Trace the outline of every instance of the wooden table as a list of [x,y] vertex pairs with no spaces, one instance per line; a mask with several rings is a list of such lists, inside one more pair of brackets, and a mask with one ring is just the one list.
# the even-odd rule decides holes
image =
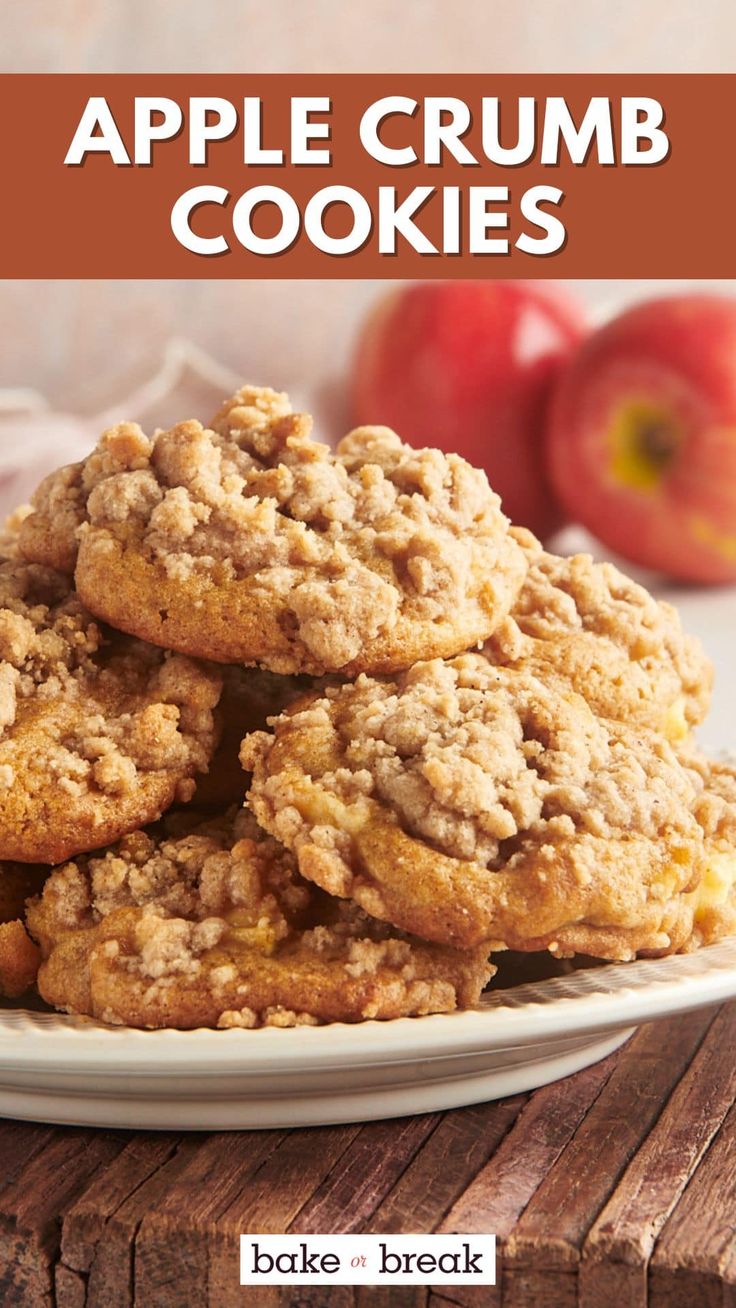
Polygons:
[[[532,1094],[451,1112],[363,1125],[233,1134],[138,1134],[4,1122],[0,1124],[0,1303],[3,1308],[229,1308],[236,1305],[312,1305],[316,1308],[501,1305],[505,1308],[716,1308],[735,1308],[736,1293],[736,1003],[641,1028],[626,1046],[600,1064]],[[495,1289],[245,1289],[238,1286],[239,1232],[498,1232],[500,1285]]]

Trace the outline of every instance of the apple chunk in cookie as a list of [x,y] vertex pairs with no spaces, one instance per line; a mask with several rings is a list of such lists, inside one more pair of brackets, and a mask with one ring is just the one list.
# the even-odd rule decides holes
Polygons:
[[683,741],[692,728],[703,720],[709,707],[713,671],[699,641],[683,631],[678,613],[671,605],[659,601],[610,563],[597,563],[585,553],[566,558],[544,552],[530,534],[515,528],[515,535],[528,550],[531,568],[510,615],[485,644],[484,653],[494,665],[525,669],[546,682],[567,682],[587,700],[594,712],[605,718],[636,723],[665,734],[673,742]]
[[528,566],[485,476],[456,455],[410,448],[386,428],[360,428],[346,436],[335,452],[312,439],[310,416],[292,412],[286,395],[247,386],[226,402],[208,430],[193,420],[148,437],[132,423],[107,431],[89,459],[50,476],[34,497],[34,512],[23,525],[20,545],[27,557],[63,567],[75,566],[77,591],[93,612],[116,627],[168,649],[227,663],[259,664],[279,674],[389,671],[429,655],[450,656],[487,637],[508,613]]
[[145,822],[155,820],[176,799],[191,798],[195,774],[206,769],[218,738],[214,714],[221,688],[220,673],[185,657],[165,655],[162,650],[102,628],[72,591],[69,579],[54,570],[18,559],[11,549],[0,562],[0,860],[53,864],[76,853],[98,847]]
[[262,825],[295,852],[301,873],[331,893],[353,899],[369,913],[424,938],[464,948],[486,941],[490,947],[588,954],[614,959],[676,951],[691,934],[694,909],[689,895],[697,886],[704,869],[704,837],[694,812],[699,787],[668,743],[652,733],[596,718],[585,701],[567,687],[547,686],[527,672],[491,666],[481,654],[467,654],[447,662],[425,661],[392,679],[362,678],[299,703],[277,718],[272,733],[258,732],[245,739],[240,759],[254,775],[248,801]]
[[474,1004],[493,971],[484,949],[460,952],[415,940],[367,917],[356,905],[331,899],[299,876],[292,856],[259,829],[251,814],[242,809],[203,825],[180,813],[169,831],[134,832],[112,849],[78,859],[53,871],[40,898],[29,904],[28,923],[44,954],[37,984],[43,997],[56,1007],[109,1022],[152,1028],[289,1026],[337,1021],[352,1022],[449,1011]]
[[710,759],[695,750],[683,755],[683,762],[690,770],[701,790],[695,812],[706,836],[706,853],[704,873],[693,897],[694,910],[693,931],[687,946],[688,950],[716,942],[725,937],[736,934],[736,764]]

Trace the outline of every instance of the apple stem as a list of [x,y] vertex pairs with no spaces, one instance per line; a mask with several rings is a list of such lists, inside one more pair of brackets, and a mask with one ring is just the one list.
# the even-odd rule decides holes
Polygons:
[[652,420],[643,424],[639,436],[639,444],[642,452],[651,464],[660,468],[666,466],[676,451],[678,442],[676,434],[671,425],[663,421]]

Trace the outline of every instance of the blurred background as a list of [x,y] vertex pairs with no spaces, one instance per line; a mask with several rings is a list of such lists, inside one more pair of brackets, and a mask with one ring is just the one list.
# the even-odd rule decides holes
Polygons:
[[[90,414],[106,408],[118,396],[125,397],[155,371],[172,336],[185,338],[202,348],[240,377],[309,395],[313,403],[345,370],[358,328],[368,310],[389,286],[388,282],[344,281],[33,281],[0,281],[0,386],[38,389],[55,408]],[[596,319],[635,299],[685,288],[686,282],[599,281],[570,282],[571,289]],[[714,282],[714,288],[736,294],[736,282]]]
[[736,29],[736,11],[724,0],[616,0],[462,0],[365,0],[359,5],[337,0],[178,0],[27,0],[2,5],[3,48],[0,57],[6,71],[205,72],[376,71],[531,72],[731,72]]
[[[0,6],[0,70],[8,72],[269,72],[375,71],[482,72],[724,72],[733,67],[736,48],[736,9],[722,0],[617,0],[455,0],[366,0],[359,5],[333,0],[95,0],[26,0]],[[58,407],[92,413],[106,404],[111,391],[138,383],[172,334],[194,341],[237,372],[299,386],[340,368],[354,325],[377,291],[371,284],[348,282],[126,282],[0,284],[0,386],[36,386]],[[585,300],[596,306],[620,297],[623,288],[592,282],[577,288]]]

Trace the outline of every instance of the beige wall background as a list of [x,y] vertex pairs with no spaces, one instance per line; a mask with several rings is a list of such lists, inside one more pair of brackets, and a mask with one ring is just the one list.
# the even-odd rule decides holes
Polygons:
[[359,0],[165,0],[3,0],[1,66],[7,71],[329,71],[567,71],[732,71],[736,29],[736,10],[730,0]]
[[[242,0],[7,0],[0,6],[0,71],[419,71],[732,71],[736,49],[736,7],[727,0],[492,0]],[[340,375],[351,346],[355,325],[382,286],[366,282],[58,282],[0,282],[0,387],[36,387],[58,407],[90,414],[143,380],[155,367],[167,340],[174,336],[190,338],[241,376],[310,392]],[[647,283],[586,282],[577,289],[595,308],[648,290]]]

